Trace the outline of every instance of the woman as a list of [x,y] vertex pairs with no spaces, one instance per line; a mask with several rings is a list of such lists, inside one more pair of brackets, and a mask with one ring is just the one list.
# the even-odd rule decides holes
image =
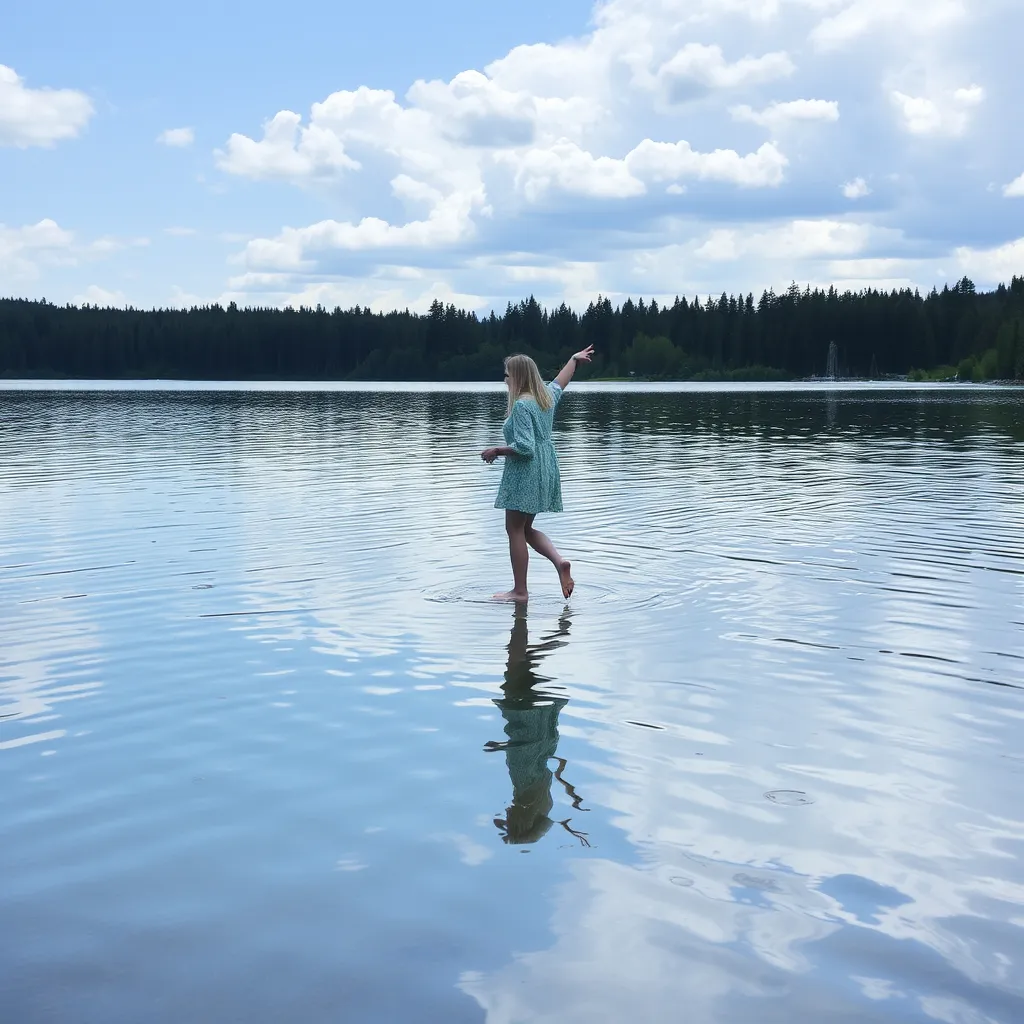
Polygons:
[[505,509],[514,584],[512,591],[494,595],[496,599],[523,602],[528,599],[527,578],[530,546],[551,561],[558,573],[563,596],[568,598],[574,590],[570,562],[562,558],[548,537],[532,526],[538,512],[562,512],[561,488],[558,462],[551,438],[554,411],[578,364],[592,361],[593,345],[571,356],[550,386],[546,386],[533,359],[525,355],[512,355],[505,362],[505,382],[508,389],[508,409],[503,428],[504,446],[488,448],[480,455],[489,464],[502,455],[506,460],[495,507]]

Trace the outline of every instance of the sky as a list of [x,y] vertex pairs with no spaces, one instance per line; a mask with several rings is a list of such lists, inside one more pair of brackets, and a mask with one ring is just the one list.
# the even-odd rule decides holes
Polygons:
[[983,289],[1024,273],[1024,81],[1018,50],[1024,34],[1024,3],[1013,0],[523,0],[511,5],[449,0],[362,3],[162,2],[15,0],[5,10],[0,46],[0,295],[149,308],[219,303],[425,309],[434,298],[484,312],[532,294],[545,304],[584,307],[598,296],[658,298],[783,289],[790,285],[929,289],[968,275]]

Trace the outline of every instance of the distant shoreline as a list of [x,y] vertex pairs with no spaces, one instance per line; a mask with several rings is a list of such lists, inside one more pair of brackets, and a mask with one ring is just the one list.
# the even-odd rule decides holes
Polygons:
[[[504,393],[503,383],[494,381],[331,380],[268,378],[264,379],[148,377],[94,378],[0,376],[0,394],[61,393],[157,393],[162,391],[180,393],[373,393],[440,393],[444,392],[498,396]],[[723,380],[611,379],[605,378],[574,382],[572,390],[581,393],[662,393],[666,394],[717,393],[726,394],[784,392],[824,395],[843,392],[901,392],[991,390],[1024,391],[1024,381],[969,381],[841,378],[833,381],[819,378],[762,381],[754,380]]]
[[912,290],[844,292],[790,288],[783,292],[675,300],[671,303],[626,299],[619,306],[600,295],[583,310],[544,307],[532,296],[486,317],[436,300],[425,315],[402,309],[380,314],[365,308],[239,308],[235,305],[156,310],[63,306],[42,301],[0,298],[0,375],[6,378],[252,380],[501,381],[504,357],[519,350],[533,357],[544,372],[553,376],[572,352],[593,344],[595,361],[585,371],[600,381],[775,381],[819,379],[880,380],[1004,380],[1024,378],[1024,276],[988,292],[978,292],[969,278],[925,295]]
[[[576,383],[613,384],[744,384],[798,383],[817,384],[936,384],[983,385],[1013,387],[1024,386],[1024,379],[961,380],[955,377],[915,377],[895,374],[872,377],[850,376],[825,377],[816,375],[806,376],[775,376],[765,377],[723,374],[680,377],[638,375],[577,378]],[[15,374],[0,374],[0,382],[28,381],[79,382],[130,382],[147,383],[170,382],[188,383],[319,384],[443,385],[453,384],[466,385],[500,383],[490,379],[462,380],[438,379],[334,377],[238,376],[204,377],[133,375],[99,377],[66,375],[49,373]]]

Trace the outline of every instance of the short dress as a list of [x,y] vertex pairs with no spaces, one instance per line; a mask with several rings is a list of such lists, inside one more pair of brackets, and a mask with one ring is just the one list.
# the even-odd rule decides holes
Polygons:
[[552,408],[543,410],[531,396],[521,397],[515,402],[511,413],[503,426],[503,436],[507,447],[512,448],[516,454],[506,457],[501,481],[495,503],[496,508],[512,509],[528,514],[563,511],[559,466],[551,435],[555,410],[562,396],[562,389],[555,381],[547,387],[553,399]]
[[569,702],[565,698],[547,697],[535,691],[526,699],[504,698],[495,700],[506,723],[504,732],[509,739],[505,747],[506,763],[513,789],[512,803],[507,808],[504,842],[508,844],[534,843],[547,832],[553,823],[550,815],[553,805],[551,790],[553,775],[548,763],[555,757],[559,740],[558,723],[559,711]]

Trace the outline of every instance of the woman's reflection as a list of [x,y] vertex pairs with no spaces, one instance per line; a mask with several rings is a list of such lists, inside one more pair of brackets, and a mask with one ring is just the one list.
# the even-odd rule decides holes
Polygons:
[[[543,657],[566,644],[571,623],[568,606],[563,612],[556,631],[535,644],[529,645],[526,608],[520,605],[516,609],[508,650],[508,658],[502,697],[495,699],[505,721],[506,741],[486,743],[485,751],[504,750],[513,791],[512,802],[503,818],[493,820],[506,844],[525,844],[537,842],[555,822],[549,816],[553,806],[551,791],[552,780],[557,778],[571,799],[573,808],[583,811],[581,798],[563,777],[566,761],[556,755],[558,740],[558,714],[568,699],[545,691],[537,685],[547,683],[552,679],[537,674],[534,669]],[[568,818],[557,823],[588,847],[587,833],[571,829]],[[551,761],[558,765],[552,773]]]

